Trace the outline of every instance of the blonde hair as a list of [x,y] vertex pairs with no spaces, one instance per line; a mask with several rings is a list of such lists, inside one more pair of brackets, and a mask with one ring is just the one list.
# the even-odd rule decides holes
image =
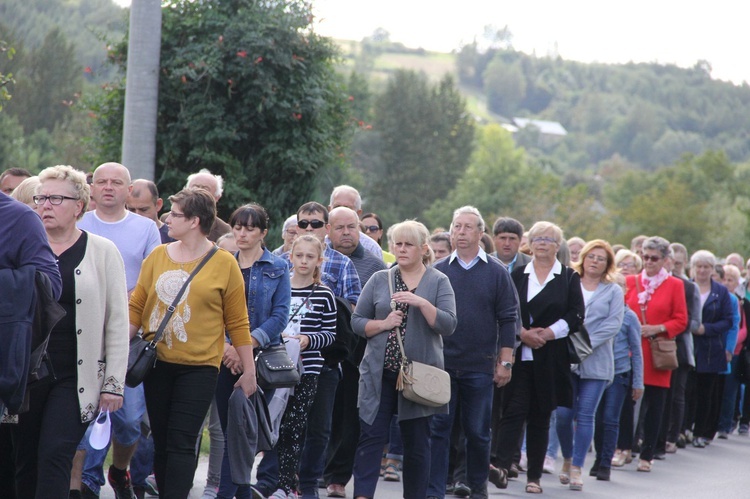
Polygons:
[[641,257],[637,254],[627,249],[621,249],[616,253],[615,258],[615,266],[617,267],[624,260],[628,258],[632,258],[636,267],[636,271],[639,272],[643,269],[643,263]]
[[584,268],[584,260],[591,251],[595,249],[602,249],[606,252],[607,261],[606,268],[601,277],[601,282],[611,283],[615,281],[616,268],[615,263],[615,256],[609,243],[606,241],[599,239],[595,239],[585,244],[580,253],[580,257],[579,261],[572,264],[572,267],[583,277],[585,273]]
[[430,237],[429,230],[421,223],[415,220],[406,220],[390,227],[387,232],[387,238],[389,242],[389,249],[394,252],[393,244],[397,238],[421,248],[425,246],[428,247],[422,257],[422,261],[424,265],[428,266],[432,264],[434,260],[434,253],[429,245]]
[[36,190],[40,183],[39,176],[33,176],[25,179],[11,192],[11,197],[27,205],[34,207],[35,205],[32,197],[36,194]]
[[551,230],[554,234],[555,239],[558,245],[561,245],[564,238],[562,229],[557,225],[551,222],[543,221],[536,222],[529,230],[528,235],[529,244],[539,235]]
[[90,200],[90,188],[87,182],[86,174],[68,165],[57,165],[46,168],[40,172],[39,177],[40,184],[37,187],[37,192],[39,192],[40,187],[45,181],[52,180],[61,180],[69,183],[76,197],[83,202],[83,209],[76,219],[80,220],[83,215],[87,210]]
[[[295,249],[298,244],[304,242],[313,245],[318,253],[319,258],[323,258],[324,254],[325,248],[322,242],[318,238],[308,234],[304,234],[297,237],[293,243],[292,243],[289,256],[290,260]],[[321,284],[321,264],[317,264],[313,272],[313,281],[317,284]]]

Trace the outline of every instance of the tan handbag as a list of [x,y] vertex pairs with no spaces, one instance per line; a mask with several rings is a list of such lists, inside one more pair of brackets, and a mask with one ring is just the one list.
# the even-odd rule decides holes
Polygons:
[[[401,354],[401,366],[396,387],[407,400],[430,407],[438,407],[446,404],[450,401],[451,393],[450,375],[440,368],[416,361],[408,361],[398,326],[395,330]],[[393,266],[389,272],[389,287],[391,298],[393,295],[395,271]],[[391,300],[390,305],[392,310],[397,310],[395,301]]]
[[[669,371],[677,369],[678,365],[676,340],[667,337],[659,336],[649,337],[649,342],[651,354],[652,365],[654,369],[658,370]],[[641,325],[647,325],[645,313],[647,308],[645,304],[640,306],[641,314]],[[638,275],[635,278],[637,292],[640,293],[640,287],[638,284]]]

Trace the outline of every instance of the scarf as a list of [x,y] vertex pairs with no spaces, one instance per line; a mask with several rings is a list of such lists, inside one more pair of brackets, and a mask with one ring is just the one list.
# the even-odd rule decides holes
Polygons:
[[646,305],[657,288],[669,277],[669,274],[663,267],[655,276],[651,277],[647,276],[645,269],[641,272],[641,280],[644,287],[644,290],[638,293],[638,302],[642,307]]

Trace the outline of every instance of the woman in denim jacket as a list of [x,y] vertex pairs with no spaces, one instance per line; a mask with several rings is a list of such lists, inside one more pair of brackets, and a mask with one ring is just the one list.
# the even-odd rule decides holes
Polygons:
[[[252,203],[238,208],[231,216],[229,221],[239,250],[235,255],[244,278],[253,347],[261,349],[281,343],[281,334],[288,321],[291,296],[290,274],[287,262],[281,258],[274,255],[266,248],[263,242],[268,230],[269,220],[265,209],[260,205]],[[227,343],[217,384],[216,402],[222,429],[226,435],[227,413],[227,404],[235,383],[241,373],[239,358],[231,345]],[[246,485],[238,486],[232,483],[228,457],[225,449],[221,473],[221,483],[218,497],[251,497],[250,487]],[[273,393],[267,392],[266,396],[269,400]]]

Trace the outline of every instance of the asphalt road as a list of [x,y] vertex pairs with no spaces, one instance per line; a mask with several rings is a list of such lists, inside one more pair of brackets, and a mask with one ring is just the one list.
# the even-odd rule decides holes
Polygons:
[[[610,482],[601,482],[585,475],[582,494],[599,499],[655,498],[682,499],[750,499],[750,437],[733,434],[726,440],[716,440],[704,449],[688,448],[669,455],[665,461],[655,461],[652,473],[636,472],[637,460],[621,468],[613,468]],[[543,497],[572,499],[577,493],[558,483],[557,476],[545,474],[542,479]],[[523,474],[517,479],[511,480],[508,488],[502,491],[489,483],[489,498],[510,497],[531,497],[524,492],[525,478]],[[380,480],[375,498],[394,499],[402,497],[401,483],[387,482]],[[200,499],[205,483],[207,461],[203,459],[199,465],[190,499]],[[105,485],[101,498],[115,498],[112,489]],[[351,481],[347,486],[347,497],[351,498],[353,485]],[[590,453],[587,458],[586,474],[594,457]],[[325,489],[320,489],[321,498],[326,498]],[[562,459],[557,462],[559,471]]]

